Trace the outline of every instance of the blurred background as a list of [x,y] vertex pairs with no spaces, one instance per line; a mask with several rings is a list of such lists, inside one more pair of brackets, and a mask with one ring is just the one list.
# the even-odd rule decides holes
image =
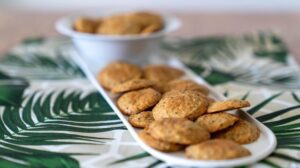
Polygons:
[[80,0],[44,0],[40,1],[32,0],[1,0],[1,7],[9,9],[29,10],[44,11],[69,11],[87,9],[94,8],[103,9],[119,7],[132,8],[156,9],[161,10],[168,10],[186,12],[222,12],[226,11],[243,12],[289,12],[293,11],[297,12],[300,8],[300,4],[299,0],[242,0],[198,0],[163,0],[165,1],[157,0],[146,1],[130,0],[111,0],[107,1],[95,0],[84,1]]
[[154,0],[149,1],[129,0],[111,0],[107,1],[95,0],[84,1],[80,0],[43,0],[39,1],[35,0],[0,0],[0,52],[3,53],[7,49],[26,37],[31,36],[54,36],[58,35],[53,26],[57,19],[66,14],[73,13],[77,11],[94,10],[106,10],[122,8],[131,9],[149,10],[169,12],[179,17],[183,23],[183,27],[172,35],[188,37],[217,35],[222,34],[238,34],[258,31],[261,30],[273,30],[280,33],[291,48],[292,52],[300,54],[300,51],[297,51],[297,45],[300,41],[300,34],[298,33],[300,25],[300,0],[294,0],[225,0]]

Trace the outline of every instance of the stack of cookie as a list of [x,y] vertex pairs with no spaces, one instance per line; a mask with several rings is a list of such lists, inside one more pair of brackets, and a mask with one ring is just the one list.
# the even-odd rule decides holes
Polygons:
[[152,65],[148,66],[143,69],[135,65],[119,61],[108,65],[98,74],[98,80],[103,87],[113,93],[118,95],[116,102],[118,107],[123,114],[128,116],[129,123],[134,127],[142,129],[139,133],[140,138],[151,147],[164,152],[173,152],[185,149],[186,155],[189,158],[203,160],[219,160],[232,159],[252,155],[249,151],[241,145],[251,143],[259,138],[260,132],[256,126],[249,122],[227,112],[227,111],[251,106],[249,102],[244,100],[233,100],[217,101],[209,96],[209,91],[206,87],[195,82],[184,78],[184,72],[175,68],[162,65]]
[[146,34],[150,34],[156,32],[160,30],[164,27],[164,23],[162,18],[159,15],[147,12],[136,12],[134,13],[128,13],[117,15],[109,16],[104,18],[98,19],[94,19],[82,17],[76,19],[74,23],[74,29],[79,32],[90,33],[100,34],[107,35],[121,35]]

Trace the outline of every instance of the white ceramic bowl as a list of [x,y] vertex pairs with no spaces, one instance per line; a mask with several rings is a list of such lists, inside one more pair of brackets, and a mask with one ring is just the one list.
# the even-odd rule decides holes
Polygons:
[[64,35],[71,37],[74,44],[79,51],[82,56],[90,61],[96,61],[104,65],[114,60],[129,60],[134,63],[143,62],[148,59],[152,55],[158,55],[160,52],[160,42],[165,35],[179,28],[181,24],[179,20],[172,16],[164,14],[160,14],[164,20],[165,26],[161,31],[147,35],[126,35],[122,36],[112,35],[105,35],[84,33],[78,32],[73,29],[73,24],[76,18],[81,16],[93,18],[99,18],[119,13],[125,13],[129,11],[120,11],[118,12],[93,12],[85,13],[74,15],[67,16],[62,18],[56,22],[56,27],[57,31]]

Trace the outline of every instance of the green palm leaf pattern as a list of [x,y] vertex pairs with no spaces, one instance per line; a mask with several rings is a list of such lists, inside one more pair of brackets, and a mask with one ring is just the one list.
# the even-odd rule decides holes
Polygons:
[[20,105],[22,101],[23,94],[25,90],[29,85],[29,82],[22,78],[16,77],[11,77],[0,71],[0,106],[20,106]]
[[37,37],[28,37],[22,40],[22,44],[27,45],[38,45],[43,43],[48,39],[46,39],[43,37],[35,36]]
[[287,47],[280,37],[273,33],[269,32],[261,32],[256,35],[245,35],[244,37],[245,41],[249,43],[252,47],[254,53],[256,57],[268,57],[276,61],[284,63],[287,63],[287,59],[288,51]]
[[30,148],[24,147],[6,142],[2,140],[1,139],[0,152],[0,165],[6,168],[23,167],[67,167],[72,166],[75,168],[79,167],[78,161],[69,156],[72,155],[80,155],[82,154],[74,153],[60,153],[48,151],[41,150]]
[[69,156],[72,155],[85,155],[90,153],[59,153],[34,149],[25,146],[77,144],[103,144],[112,139],[103,137],[95,137],[84,135],[78,133],[94,133],[105,132],[115,130],[125,129],[122,123],[117,116],[111,109],[106,102],[98,92],[91,92],[87,94],[82,91],[67,91],[64,90],[60,91],[46,93],[38,91],[30,95],[27,95],[23,100],[22,106],[4,106],[0,118],[0,139],[1,143],[0,148],[0,164],[14,167],[22,167],[25,162],[28,167],[79,167],[78,162]]
[[71,57],[70,53],[64,51],[69,47],[70,41],[65,39],[55,40],[45,40],[42,38],[32,38],[30,39],[25,39],[21,45],[15,48],[5,55],[1,57],[0,64],[0,70],[6,73],[11,76],[18,76],[23,77],[27,79],[44,80],[57,80],[79,78],[85,78],[84,74],[78,66],[70,57]]
[[[83,97],[81,97],[82,92],[73,92],[66,94],[64,90],[57,94],[57,96],[51,109],[52,100],[54,96],[54,92],[39,95],[35,93],[24,100],[24,104],[22,108],[18,107],[5,107],[2,114],[1,120],[2,130],[0,135],[3,140],[16,144],[29,145],[43,145],[64,144],[67,142],[59,140],[68,140],[67,144],[76,143],[81,143],[86,141],[93,142],[103,142],[101,140],[106,140],[106,138],[101,138],[82,136],[72,133],[64,133],[61,131],[82,132],[86,132],[90,133],[95,132],[103,132],[118,129],[125,129],[118,117],[112,111],[101,96],[97,93],[93,92]],[[35,116],[37,121],[33,121]]]
[[[285,108],[266,114],[254,116],[273,131],[277,139],[278,144],[275,151],[267,158],[259,162],[266,165],[273,167],[282,167],[273,162],[269,159],[276,158],[283,160],[295,162],[300,164],[300,159],[296,158],[285,153],[285,154],[279,151],[283,149],[294,150],[300,150],[300,123],[294,123],[294,121],[300,119],[299,114],[295,113],[293,116],[282,119],[277,119],[275,118],[289,112],[292,113],[296,109],[300,109],[300,102],[298,102],[299,98],[293,91],[292,96],[299,105],[294,106]],[[252,108],[246,111],[253,115],[265,106],[272,102],[276,98],[284,93],[278,93],[273,95],[262,101]],[[140,159],[147,157],[153,157],[149,154],[145,152],[141,153],[114,161],[112,164],[119,164]],[[159,165],[160,168],[165,163],[159,160],[154,161],[156,162],[151,163],[148,167],[155,167]],[[251,94],[248,92],[241,98],[246,98]],[[225,95],[228,95],[228,92],[225,92]],[[168,165],[164,167],[169,167]]]
[[[40,155],[34,155],[30,156],[22,155],[14,155],[13,158],[0,158],[0,163],[1,167],[10,168],[40,168],[44,167],[51,168],[57,168],[61,167],[66,168],[79,168],[80,166],[77,160],[74,159],[65,155],[44,155],[46,156]],[[8,159],[13,159],[13,162],[12,160]]]
[[261,33],[242,36],[230,37],[213,37],[189,39],[171,39],[163,43],[163,47],[167,53],[176,56],[188,66],[188,67],[201,76],[212,85],[222,84],[233,81],[244,84],[276,86],[278,87],[293,88],[300,88],[300,78],[298,66],[289,63],[290,56],[288,55],[288,51],[280,37],[273,33],[261,32]]

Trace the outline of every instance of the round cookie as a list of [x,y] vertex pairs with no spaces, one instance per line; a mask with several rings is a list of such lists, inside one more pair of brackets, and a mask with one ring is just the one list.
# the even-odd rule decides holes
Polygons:
[[207,95],[209,92],[208,88],[195,82],[191,80],[188,80],[178,79],[170,82],[165,86],[164,91],[167,92],[171,90],[177,90],[184,91],[186,90],[199,91],[205,95]]
[[169,119],[165,119],[157,121],[152,122],[147,129],[148,133],[153,137],[160,140],[172,143],[187,145],[192,144],[200,143],[200,142],[208,140],[210,136],[209,132],[203,127],[198,124],[195,123],[186,119],[182,119],[168,118]]
[[149,87],[155,86],[155,83],[152,81],[145,79],[134,79],[129,81],[128,81],[117,85],[112,88],[111,92],[114,93],[119,93],[126,92],[130,91],[144,88]]
[[152,24],[146,27],[142,30],[141,34],[147,35],[152,33],[155,32],[159,31],[161,29],[160,25],[156,24]]
[[129,14],[125,17],[127,17],[127,19],[134,23],[139,25],[144,29],[152,25],[155,25],[156,29],[158,30],[163,28],[164,24],[163,19],[158,15],[152,13],[146,12],[137,12]]
[[98,27],[97,32],[98,34],[113,35],[126,35],[139,34],[141,31],[141,26],[132,22],[124,16],[120,15],[116,16],[114,16],[104,19],[101,25],[101,26]]
[[98,75],[98,80],[103,87],[110,90],[115,86],[119,84],[123,83],[130,80],[141,78],[142,74],[142,72],[140,68],[134,65],[127,63],[119,61],[118,62],[114,62],[109,64],[101,70],[99,74]]
[[201,115],[206,112],[208,104],[207,100],[202,93],[188,90],[184,91],[179,91],[175,90],[165,93],[163,97],[156,106],[152,109],[154,119],[156,120],[160,120],[164,118],[184,118],[193,120],[200,116]]
[[166,83],[172,80],[179,78],[184,75],[184,72],[178,69],[171,67],[163,65],[150,65],[144,69],[144,77],[147,79],[151,80],[155,82],[162,88],[163,88]]
[[122,95],[117,101],[117,105],[122,113],[126,115],[130,115],[138,113],[148,109],[149,108],[154,106],[160,100],[161,96],[161,94],[155,90],[151,88],[148,88],[144,89],[128,92]]
[[151,111],[143,111],[145,112],[136,113],[138,114],[133,114],[128,117],[128,121],[133,127],[140,128],[144,128],[150,125],[154,120],[153,116]]
[[247,107],[251,106],[250,105],[250,103],[248,101],[244,100],[231,99],[229,100],[221,101],[217,101],[213,103],[210,104],[207,110],[207,113],[210,113],[223,111],[237,109]]
[[139,132],[139,137],[147,144],[153,148],[154,148],[160,151],[167,152],[172,152],[177,151],[183,148],[183,146],[182,145],[166,142],[153,138],[150,134],[143,130]]
[[97,27],[100,23],[100,21],[98,21],[86,18],[77,18],[74,23],[74,29],[79,32],[90,33],[94,33],[97,28]]
[[186,148],[186,156],[189,158],[199,160],[223,160],[239,158],[251,155],[250,151],[247,150],[247,149],[240,145],[234,142],[229,140],[219,139],[213,139],[215,140],[210,140],[203,142],[199,144],[192,145]]
[[247,144],[253,142],[258,139],[260,135],[260,131],[256,126],[249,122],[245,120],[239,119],[234,125],[226,129],[215,133],[213,137],[218,138],[232,140],[240,144]]
[[207,128],[210,133],[222,130],[231,126],[240,119],[238,117],[228,113],[224,112],[218,112],[220,113],[205,114],[197,118],[196,123],[197,123]]

